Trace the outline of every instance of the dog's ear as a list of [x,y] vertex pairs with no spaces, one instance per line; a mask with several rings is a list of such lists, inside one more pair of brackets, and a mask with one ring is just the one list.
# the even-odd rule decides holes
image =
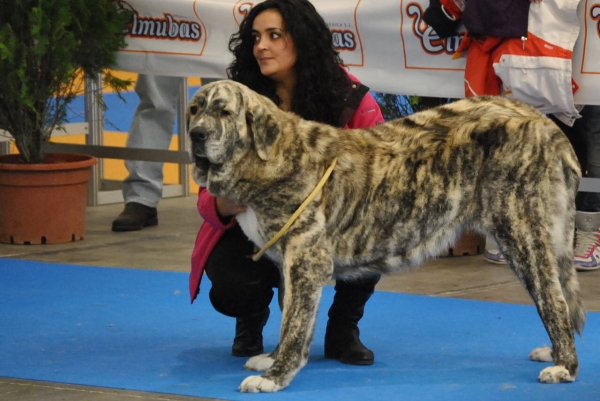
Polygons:
[[273,115],[265,108],[259,106],[254,99],[251,99],[250,103],[246,112],[246,120],[249,131],[249,134],[253,141],[255,149],[260,159],[267,161],[270,156],[272,148],[281,133],[281,128],[279,123]]

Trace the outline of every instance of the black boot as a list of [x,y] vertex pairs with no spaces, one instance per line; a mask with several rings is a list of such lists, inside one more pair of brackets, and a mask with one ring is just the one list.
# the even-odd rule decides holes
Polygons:
[[258,355],[263,353],[263,338],[262,334],[263,328],[267,321],[270,313],[268,306],[264,311],[254,314],[236,318],[236,333],[232,348],[232,355],[238,357],[249,357]]
[[157,213],[157,209],[153,207],[149,207],[136,202],[128,202],[123,210],[112,223],[112,231],[121,232],[141,230],[142,228],[147,227],[155,226],[158,224]]
[[379,280],[379,276],[364,277],[355,281],[336,281],[334,301],[328,313],[329,319],[327,326],[325,338],[325,358],[336,359],[345,364],[360,365],[370,365],[374,363],[374,355],[372,351],[365,347],[360,340],[359,335],[358,321],[362,318],[365,304],[373,293],[376,284]]

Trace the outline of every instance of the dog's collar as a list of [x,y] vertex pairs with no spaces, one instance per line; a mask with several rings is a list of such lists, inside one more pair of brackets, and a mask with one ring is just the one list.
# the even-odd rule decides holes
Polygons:
[[273,238],[264,245],[263,248],[252,256],[252,260],[256,261],[274,244],[283,236],[302,212],[314,198],[316,195],[322,188],[329,177],[333,171],[337,161],[337,158],[334,158],[331,164],[317,185],[308,197],[304,201],[289,219],[286,223]]

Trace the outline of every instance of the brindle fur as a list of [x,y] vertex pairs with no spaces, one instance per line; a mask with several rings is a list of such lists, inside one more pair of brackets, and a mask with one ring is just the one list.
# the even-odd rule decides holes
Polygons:
[[330,279],[402,270],[441,254],[465,228],[493,236],[508,263],[531,296],[552,342],[552,350],[537,349],[530,355],[533,360],[553,359],[555,365],[542,370],[538,380],[551,383],[575,380],[579,368],[574,342],[574,330],[580,333],[586,319],[573,262],[575,199],[581,175],[579,165],[570,143],[555,124],[528,105],[501,97],[480,97],[461,100],[368,129],[347,130],[304,120],[280,109],[270,100],[233,81],[220,81],[203,86],[191,99],[188,114],[196,181],[214,195],[233,198],[255,210],[261,243],[275,234],[311,192],[335,157],[338,165],[322,190],[288,231],[266,254],[280,263],[285,289],[279,347],[274,353],[253,357],[244,365],[251,370],[267,370],[263,376],[250,376],[241,383],[241,392],[277,391],[286,387],[306,363],[322,288]]

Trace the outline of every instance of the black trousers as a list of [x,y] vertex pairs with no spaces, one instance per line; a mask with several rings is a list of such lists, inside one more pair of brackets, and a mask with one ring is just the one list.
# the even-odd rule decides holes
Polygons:
[[[274,295],[273,288],[278,288],[280,283],[280,275],[278,267],[267,258],[263,257],[256,262],[251,259],[251,255],[255,252],[254,245],[245,235],[239,226],[235,226],[224,233],[209,256],[204,270],[212,283],[212,287],[209,293],[209,298],[215,310],[225,315],[233,317],[239,317],[261,312],[269,306]],[[364,305],[374,289],[375,285],[379,280],[380,276],[371,276],[352,281],[337,281],[336,288],[337,296],[334,301],[334,307],[338,297],[343,304],[350,304],[356,299],[358,303]]]
[[254,245],[245,235],[240,227],[236,225],[223,234],[208,258],[205,268],[206,273],[212,283],[212,287],[209,293],[209,298],[215,310],[227,316],[238,317],[261,312],[269,306],[274,294],[273,288],[278,288],[280,281],[279,268],[267,258],[263,257],[255,262],[250,258],[254,251]]
[[[586,105],[580,112],[582,118],[576,120],[572,127],[567,126],[552,114],[548,115],[559,127],[563,131],[570,141],[574,149],[578,159],[584,176],[595,177],[600,177],[600,106],[592,105]],[[578,211],[595,212],[600,212],[600,194],[592,192],[578,192],[576,199],[576,207]]]

